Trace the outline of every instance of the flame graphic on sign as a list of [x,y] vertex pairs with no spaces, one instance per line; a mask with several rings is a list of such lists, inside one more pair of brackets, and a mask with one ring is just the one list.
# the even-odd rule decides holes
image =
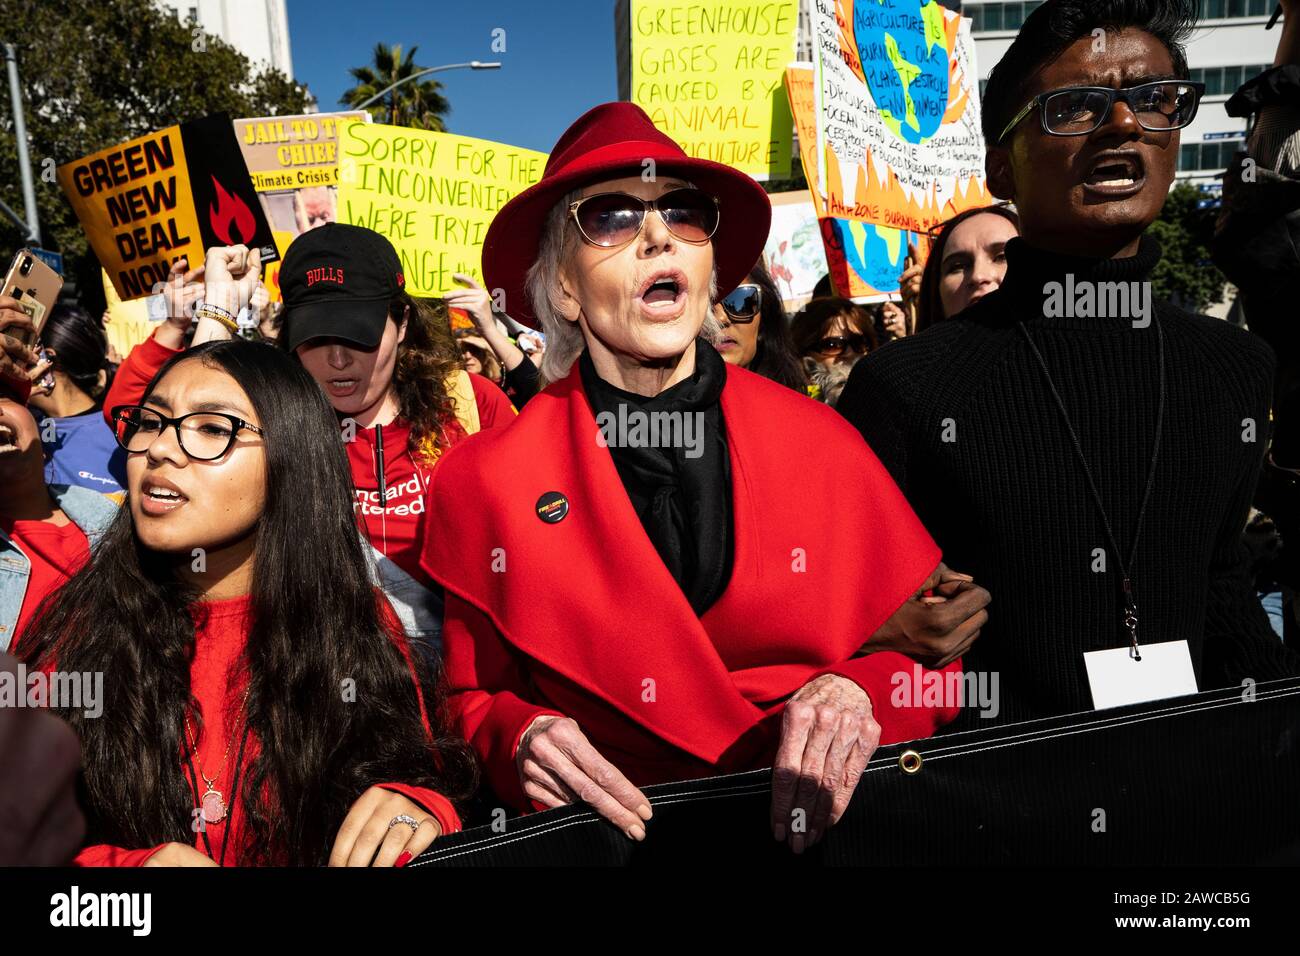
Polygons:
[[227,191],[213,174],[212,181],[217,201],[209,209],[209,220],[213,233],[227,245],[237,245],[251,240],[254,235],[256,227],[256,220],[251,210],[243,200]]
[[[818,215],[866,221],[922,232],[968,208],[990,205],[994,200],[980,176],[972,175],[967,182],[953,180],[950,197],[941,203],[935,188],[919,195],[903,185],[894,171],[886,166],[881,174],[876,168],[871,149],[865,149],[853,168],[841,163],[830,144],[825,143],[827,183],[818,183],[828,202],[816,202]],[[787,70],[787,82],[792,84],[791,101],[798,95],[808,115],[798,132],[806,172],[817,168],[815,113],[812,108],[814,79],[812,72]],[[858,79],[866,82],[859,56],[852,20],[852,3],[836,0],[836,17],[839,28],[839,54]],[[970,102],[957,58],[953,57],[949,65],[948,101],[942,123],[949,124],[961,119]],[[959,17],[944,20],[947,50],[955,49],[961,21]],[[846,173],[856,180],[851,184],[844,181]],[[817,181],[816,174],[808,174],[810,184]],[[870,210],[867,215],[857,215],[857,210]],[[804,148],[806,128],[809,146]]]

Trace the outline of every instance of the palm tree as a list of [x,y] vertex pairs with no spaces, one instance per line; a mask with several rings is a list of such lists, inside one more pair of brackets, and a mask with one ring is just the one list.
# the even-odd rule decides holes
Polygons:
[[[445,132],[443,116],[451,111],[451,106],[442,93],[443,85],[434,79],[407,82],[386,94],[383,99],[366,108],[376,122]],[[387,46],[378,43],[373,52],[373,64],[349,70],[357,85],[345,91],[339,103],[354,108],[384,89],[424,69],[415,63],[416,47],[412,47],[404,59],[401,45]]]

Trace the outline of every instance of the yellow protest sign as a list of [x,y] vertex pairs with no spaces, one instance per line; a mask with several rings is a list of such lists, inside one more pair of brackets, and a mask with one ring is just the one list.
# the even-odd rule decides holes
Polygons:
[[159,324],[151,320],[148,307],[149,299],[141,298],[125,302],[120,299],[107,272],[101,269],[101,274],[108,318],[105,329],[109,345],[124,360],[132,349],[149,337]]
[[[237,119],[232,122],[254,187],[259,193],[288,191],[314,187],[337,186],[337,127],[350,122],[365,121],[367,114],[360,112],[345,112]],[[272,218],[273,228],[284,228],[280,221]]]
[[204,260],[204,249],[196,212],[191,198],[185,151],[178,127],[171,127],[59,168],[60,182],[98,257],[122,300],[151,295],[156,283],[166,281],[172,261],[184,255],[194,264]]
[[[356,111],[235,119],[233,126],[252,183],[271,226],[277,249],[282,257],[292,240],[307,230],[337,220],[338,150],[338,128],[347,123],[369,120],[367,113]],[[273,302],[280,300],[277,263],[267,267],[264,281]]]
[[339,126],[340,161],[339,220],[372,229],[390,238],[402,262],[407,290],[416,296],[438,296],[459,287],[451,276],[463,272],[482,282],[481,250],[489,223],[509,200],[540,179],[548,156],[544,153],[466,136],[376,124],[354,123]]
[[217,245],[243,244],[260,248],[264,263],[277,258],[270,227],[254,192],[229,119],[224,114],[214,114],[134,139],[59,167],[58,179],[99,261],[108,274],[120,299],[127,301],[153,294],[167,279],[172,263],[184,255],[192,267],[204,261],[204,249]]
[[631,100],[643,108],[659,128],[677,141],[690,156],[721,162],[760,179],[790,176],[793,123],[783,85],[785,70],[794,55],[799,0],[740,0],[726,4],[683,0],[631,0]]

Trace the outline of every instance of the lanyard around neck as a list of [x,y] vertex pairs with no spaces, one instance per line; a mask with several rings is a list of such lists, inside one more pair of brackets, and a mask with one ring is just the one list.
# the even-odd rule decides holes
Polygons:
[[1140,662],[1141,656],[1137,635],[1138,617],[1132,581],[1132,569],[1135,562],[1144,519],[1154,482],[1162,439],[1166,396],[1166,380],[1164,334],[1159,320],[1153,311],[1152,318],[1157,333],[1159,378],[1159,398],[1153,447],[1146,484],[1139,510],[1128,560],[1124,560],[1080,441],[1044,358],[1022,320],[1016,324],[1035,358],[1052,395],[1064,425],[1071,439],[1076,456],[1082,468],[1087,484],[1103,525],[1111,551],[1121,570],[1124,605],[1123,624],[1128,633],[1132,658]]

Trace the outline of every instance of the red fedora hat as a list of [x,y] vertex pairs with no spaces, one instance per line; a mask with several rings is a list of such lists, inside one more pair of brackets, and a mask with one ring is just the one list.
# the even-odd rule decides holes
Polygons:
[[719,200],[720,220],[712,241],[718,277],[718,295],[724,295],[743,282],[763,251],[770,227],[771,205],[766,193],[752,178],[727,165],[689,157],[676,142],[659,130],[641,108],[625,101],[597,105],[578,119],[561,137],[551,152],[542,180],[509,201],[496,215],[487,231],[483,251],[483,270],[488,290],[505,290],[505,312],[517,320],[536,327],[537,321],[525,291],[526,274],[537,258],[542,229],[549,213],[570,191],[608,179],[643,173],[645,160],[654,160],[654,175],[684,178]]

